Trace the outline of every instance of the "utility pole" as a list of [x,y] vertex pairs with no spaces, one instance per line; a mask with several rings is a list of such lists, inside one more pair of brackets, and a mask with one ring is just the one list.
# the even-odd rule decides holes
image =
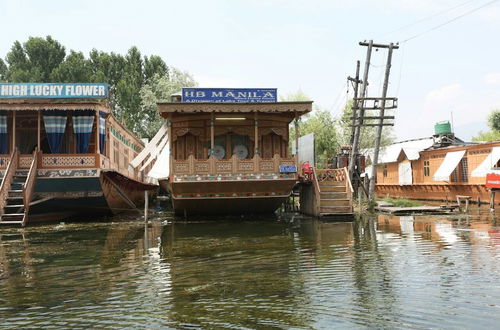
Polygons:
[[[387,93],[393,50],[400,47],[392,43],[388,45],[374,43],[372,39],[367,42],[359,42],[359,46],[367,46],[367,51],[361,92],[359,97],[354,96],[353,115],[353,132],[351,137],[352,147],[351,153],[349,159],[349,175],[353,183],[357,181],[354,178],[354,171],[356,163],[356,157],[359,152],[359,144],[361,128],[365,126],[377,127],[377,131],[372,162],[372,170],[370,184],[368,191],[369,199],[373,201],[375,189],[375,184],[376,166],[377,166],[383,126],[393,126],[393,123],[383,123],[387,119],[394,119],[394,116],[385,116],[385,109],[397,109],[397,98],[387,97]],[[389,50],[387,60],[382,96],[380,97],[367,97],[367,92],[368,78],[371,56],[373,48],[386,48]],[[365,116],[365,110],[374,111],[380,111],[379,116]],[[364,119],[369,120],[378,119],[378,123],[364,123]],[[348,80],[353,80],[349,76]],[[387,103],[388,101],[393,103]]]
[[[359,139],[361,127],[365,110],[364,107],[364,101],[355,100],[355,107],[359,112],[354,128],[354,133],[351,153],[349,159],[349,174],[352,182],[354,170],[355,165],[356,157],[359,151]],[[364,98],[366,93],[366,88],[368,84],[368,76],[373,45],[373,40],[370,40],[367,45],[368,46],[367,51],[365,63],[364,73],[361,94],[361,98]],[[364,46],[364,42],[359,44]]]
[[[363,83],[359,79],[360,63],[359,59],[356,64],[356,73],[355,78],[350,77],[346,78],[353,83],[354,93],[354,99],[358,98],[358,93],[359,83]],[[356,124],[357,114],[357,104],[355,101],[352,106],[352,127],[354,128]],[[354,137],[354,130],[353,128],[351,135],[350,142],[351,146],[353,145]]]
[[377,133],[375,142],[374,153],[372,161],[372,170],[369,191],[370,200],[374,200],[375,188],[376,166],[377,166],[383,126],[384,117],[385,113],[387,92],[389,80],[390,71],[391,67],[392,55],[394,47],[393,42],[383,48],[388,48],[388,52],[382,95],[380,111],[380,117],[377,128]]

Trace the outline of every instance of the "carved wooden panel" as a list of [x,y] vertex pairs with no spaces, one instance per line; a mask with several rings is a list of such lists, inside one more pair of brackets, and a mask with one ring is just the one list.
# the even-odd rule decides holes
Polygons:
[[262,148],[261,153],[263,158],[272,158],[273,154],[272,147],[272,140],[270,135],[266,135],[262,137]]
[[30,168],[32,161],[33,157],[31,156],[20,156],[19,158],[19,162],[18,167],[21,168]]
[[271,134],[273,143],[273,157],[276,153],[277,154],[281,156],[281,138],[279,135]]
[[187,134],[186,136],[185,134],[186,152],[186,156],[193,155],[195,155],[195,151],[196,147],[195,142],[195,138],[193,135],[189,134]]
[[42,155],[42,167],[46,168],[65,167],[85,167],[96,166],[95,161],[95,156],[50,156]]
[[274,169],[274,162],[272,161],[260,161],[259,166],[259,170],[262,171],[273,171]]

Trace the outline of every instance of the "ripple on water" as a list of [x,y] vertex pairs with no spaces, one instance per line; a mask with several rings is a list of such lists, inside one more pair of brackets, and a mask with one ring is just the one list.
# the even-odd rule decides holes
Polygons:
[[137,327],[212,328],[326,328],[339,327],[402,328],[429,328],[494,327],[499,320],[498,314],[500,290],[497,284],[500,273],[499,229],[483,216],[479,219],[457,220],[435,217],[387,217],[363,218],[354,223],[325,223],[306,221],[295,227],[273,221],[223,222],[203,222],[162,226],[160,221],[146,228],[140,223],[128,222],[69,224],[55,230],[52,226],[28,227],[20,234],[18,228],[0,232],[0,312],[5,324],[14,327],[106,327],[133,328]]

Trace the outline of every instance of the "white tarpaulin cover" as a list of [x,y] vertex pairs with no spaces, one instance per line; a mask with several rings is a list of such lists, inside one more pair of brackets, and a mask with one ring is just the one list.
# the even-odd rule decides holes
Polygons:
[[152,178],[159,180],[164,179],[169,177],[169,170],[170,160],[169,149],[169,145],[167,144],[163,149],[156,160],[155,164],[154,165],[147,175]]
[[486,158],[477,168],[472,171],[471,176],[474,177],[485,177],[487,173],[491,172],[491,170],[496,164],[500,159],[500,147],[493,147],[492,151],[491,152]]
[[433,176],[433,181],[448,181],[451,174],[455,169],[461,160],[465,153],[465,149],[460,151],[452,152],[448,152],[440,166]]
[[412,172],[411,163],[410,161],[407,161],[399,163],[398,169],[399,179],[399,185],[411,185],[412,183]]

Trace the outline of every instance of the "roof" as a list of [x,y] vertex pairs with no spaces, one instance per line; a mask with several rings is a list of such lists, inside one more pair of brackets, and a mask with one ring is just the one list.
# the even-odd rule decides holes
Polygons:
[[0,110],[21,111],[26,111],[53,110],[96,110],[107,113],[110,113],[111,111],[110,107],[104,102],[66,102],[62,103],[52,102],[4,102],[0,102]]
[[[426,138],[404,141],[400,142],[381,148],[379,154],[378,164],[396,162],[403,151],[408,160],[417,160],[420,156],[420,152],[430,147],[434,144],[434,140],[431,136],[430,138]],[[373,158],[373,148],[371,149],[366,149],[361,151],[361,153],[368,157]]]
[[198,103],[176,102],[163,102],[157,104],[160,115],[170,113],[248,113],[252,112],[269,113],[295,113],[302,115],[312,111],[312,105],[313,101],[303,101],[301,102],[294,102],[246,103],[224,103],[202,102]]

